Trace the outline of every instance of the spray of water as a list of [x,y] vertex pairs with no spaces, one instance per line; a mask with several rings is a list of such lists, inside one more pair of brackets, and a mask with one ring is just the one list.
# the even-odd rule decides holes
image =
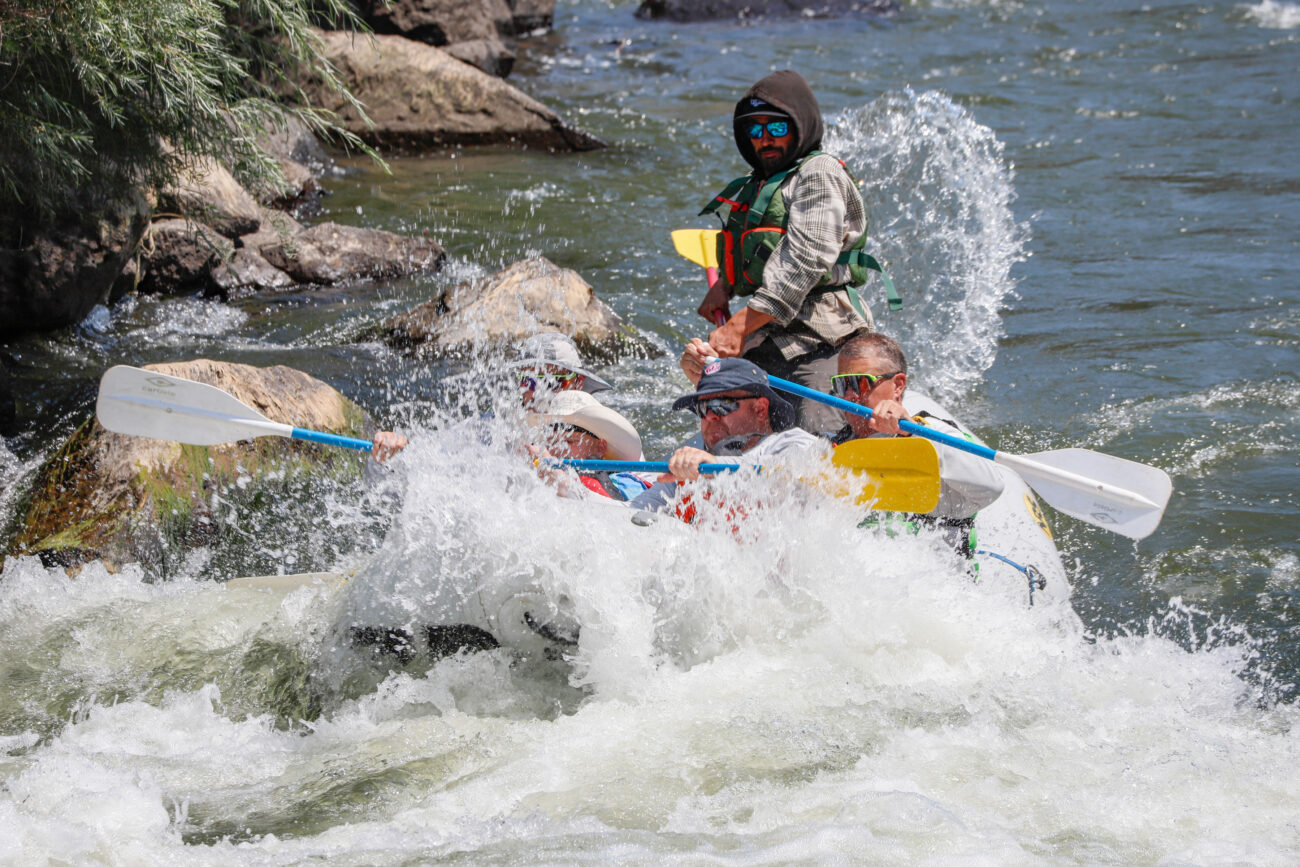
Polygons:
[[[1029,232],[1027,225],[1016,221],[1011,208],[1015,195],[1012,170],[993,131],[941,92],[908,90],[883,96],[863,107],[842,112],[830,122],[825,148],[841,157],[862,181],[869,219],[869,251],[882,260],[904,297],[903,313],[878,317],[878,327],[903,341],[924,387],[941,398],[958,397],[978,382],[994,360],[1002,327],[999,312],[1015,294],[1014,264],[1025,259]],[[863,289],[871,292],[878,279]]]

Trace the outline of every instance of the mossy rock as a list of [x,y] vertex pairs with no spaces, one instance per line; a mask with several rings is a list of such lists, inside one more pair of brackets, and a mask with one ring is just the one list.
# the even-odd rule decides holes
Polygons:
[[[262,500],[300,495],[301,479],[312,477],[354,483],[361,475],[365,458],[339,449],[276,437],[212,446],[197,446],[109,433],[93,418],[87,420],[39,471],[10,555],[38,555],[49,565],[75,566],[99,558],[111,569],[136,561],[164,575],[189,551],[205,545],[218,545],[238,530],[228,516],[257,507]],[[364,437],[371,426],[363,410],[331,387],[298,370],[282,366],[263,368],[205,360],[150,365],[146,368],[220,387],[275,421],[352,437]]]

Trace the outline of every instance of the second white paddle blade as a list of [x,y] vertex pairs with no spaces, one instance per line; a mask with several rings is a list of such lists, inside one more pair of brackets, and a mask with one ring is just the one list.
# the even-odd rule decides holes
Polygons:
[[173,441],[196,445],[214,445],[268,435],[289,436],[292,426],[273,422],[226,392],[209,385],[139,368],[119,365],[107,370],[101,380],[96,412],[100,424],[111,432]]
[[1172,491],[1172,482],[1168,474],[1158,468],[1086,449],[1071,448],[1038,453],[1022,457],[998,453],[996,461],[1015,469],[1050,506],[1068,515],[1133,539],[1142,539],[1154,532],[1161,520]]

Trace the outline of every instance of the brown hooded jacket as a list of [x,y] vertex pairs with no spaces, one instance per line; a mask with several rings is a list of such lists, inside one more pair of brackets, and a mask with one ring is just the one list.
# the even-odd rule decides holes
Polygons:
[[763,177],[762,168],[747,130],[752,121],[744,116],[764,113],[788,115],[791,119],[795,144],[784,162],[772,170],[771,174],[775,174],[789,167],[810,152],[819,148],[823,137],[823,123],[819,104],[805,79],[794,70],[780,70],[763,78],[753,85],[737,103],[733,115],[733,127],[736,144],[743,158]]

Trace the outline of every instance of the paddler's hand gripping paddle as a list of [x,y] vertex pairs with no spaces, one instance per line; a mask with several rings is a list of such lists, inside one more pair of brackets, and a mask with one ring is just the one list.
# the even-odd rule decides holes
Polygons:
[[[689,229],[673,230],[671,236],[676,252],[696,264],[706,269],[707,284],[711,289],[718,279],[718,263],[716,255],[716,239],[719,234],[719,230]],[[714,311],[714,324],[721,326],[727,321],[726,313],[720,309]]]

